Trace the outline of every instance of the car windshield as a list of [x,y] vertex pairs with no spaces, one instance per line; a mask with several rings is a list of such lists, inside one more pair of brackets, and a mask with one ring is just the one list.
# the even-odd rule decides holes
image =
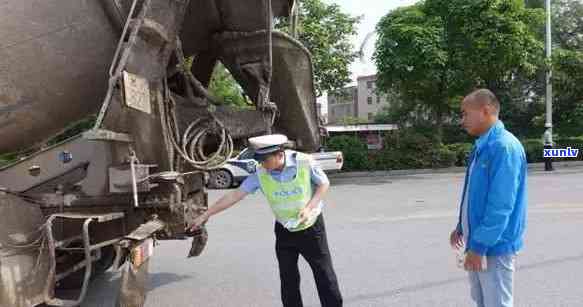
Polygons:
[[247,148],[246,147],[239,155],[238,160],[242,160],[251,159],[253,158],[253,152]]

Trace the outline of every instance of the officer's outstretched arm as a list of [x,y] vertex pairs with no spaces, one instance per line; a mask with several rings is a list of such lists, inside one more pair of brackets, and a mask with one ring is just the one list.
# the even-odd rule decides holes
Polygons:
[[309,203],[308,202],[308,206],[311,206],[311,209],[315,209],[328,191],[330,184],[328,183],[323,183],[319,185],[318,185]]
[[192,226],[188,227],[193,230],[198,228],[207,221],[210,217],[223,211],[231,207],[249,194],[241,189],[237,189],[231,192],[230,192],[222,197],[212,205],[211,205],[207,211],[200,216],[195,219]]
[[248,195],[246,192],[239,189],[233,190],[235,191],[230,192],[222,197],[216,202],[211,206],[205,214],[207,215],[207,219],[214,215],[219,213],[231,207]]

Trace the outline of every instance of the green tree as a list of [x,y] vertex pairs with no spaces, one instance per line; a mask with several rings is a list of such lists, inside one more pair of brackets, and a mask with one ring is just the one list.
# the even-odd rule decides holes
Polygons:
[[[553,56],[551,65],[553,72],[553,122],[555,127],[554,132],[566,136],[571,135],[576,136],[583,135],[583,87],[579,86],[583,83],[583,2],[579,0],[552,0],[552,24]],[[536,99],[540,102],[534,115],[530,122],[533,129],[529,136],[540,136],[544,130],[545,116],[544,110],[545,90],[545,65],[539,73],[537,78],[530,81],[535,84],[530,95],[532,99]],[[544,0],[532,0],[527,4],[536,8],[544,8]],[[544,41],[544,28],[540,28],[540,41]]]
[[[553,121],[556,128],[554,131],[562,135],[569,136],[579,136],[583,135],[583,86],[583,52],[564,49],[559,49],[555,51],[553,59],[553,92],[555,93],[553,99]],[[541,119],[545,115],[541,114]]]
[[400,102],[392,105],[391,112],[395,116],[390,116],[403,126],[419,119],[419,114],[427,114],[440,128],[444,119],[451,111],[448,99],[450,97],[447,79],[456,72],[449,67],[449,58],[444,45],[443,25],[440,19],[425,12],[423,3],[398,9],[383,17],[377,27],[378,38],[374,58],[379,72],[378,87],[382,90],[392,89],[399,93]]
[[209,92],[221,102],[228,105],[240,108],[247,108],[253,104],[244,93],[243,89],[239,85],[223,64],[219,63],[215,68],[209,85]]
[[439,141],[443,133],[443,125],[453,117],[464,94],[477,87],[487,87],[494,91],[505,103],[511,101],[510,84],[519,76],[533,76],[542,62],[542,43],[537,37],[537,30],[544,20],[541,9],[527,9],[521,0],[478,0],[474,1],[460,0],[428,0],[418,4],[393,11],[386,15],[377,26],[379,36],[374,57],[379,73],[379,87],[384,90],[394,89],[398,92],[401,102],[394,112],[403,116],[401,122],[408,122],[413,118],[421,116],[437,126],[436,136]]
[[562,135],[571,135],[578,136],[583,135],[583,88],[580,84],[583,84],[583,2],[579,0],[555,0],[552,4],[553,36],[553,93],[553,121],[556,128],[554,131]]
[[[321,96],[322,92],[341,88],[350,81],[350,75],[349,66],[357,55],[350,40],[353,35],[357,34],[356,27],[361,18],[352,16],[342,11],[338,4],[327,4],[320,0],[301,0],[299,10],[299,23],[297,29],[298,39],[312,54],[315,78],[315,84],[317,96]],[[289,33],[289,23],[288,19],[282,19],[275,25],[279,29]]]
[[553,41],[556,46],[563,49],[583,51],[583,1],[579,0],[552,0],[552,14],[553,36]]
[[[376,114],[374,119],[375,123],[382,124],[390,124],[396,122],[395,119],[394,114],[397,112],[392,112],[392,107],[391,109],[391,105],[383,107],[377,114]],[[397,119],[399,118],[401,117],[397,117]]]

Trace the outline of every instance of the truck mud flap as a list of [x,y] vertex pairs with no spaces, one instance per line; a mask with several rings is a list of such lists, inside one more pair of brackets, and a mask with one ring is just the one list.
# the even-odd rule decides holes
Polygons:
[[[155,233],[162,230],[165,226],[164,222],[154,219],[142,225],[126,236],[126,240],[119,243],[124,249],[129,250],[128,256],[128,260],[122,270],[119,295],[116,303],[116,307],[140,307],[144,306],[147,294],[149,278],[149,262],[154,250],[154,239],[151,238]],[[114,262],[119,262],[119,259]]]
[[206,246],[208,239],[208,233],[206,227],[204,227],[192,233],[188,233],[188,235],[193,237],[193,238],[190,251],[189,250],[188,258],[201,256],[200,255]]
[[140,307],[144,306],[146,300],[149,275],[149,258],[138,265],[133,264],[132,261],[128,262],[124,267],[122,272],[119,295],[116,303],[116,307]]

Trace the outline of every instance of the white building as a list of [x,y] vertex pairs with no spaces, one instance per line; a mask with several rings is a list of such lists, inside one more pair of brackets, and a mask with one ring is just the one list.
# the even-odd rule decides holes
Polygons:
[[362,76],[357,78],[358,96],[358,104],[357,109],[359,110],[357,117],[368,122],[373,122],[375,117],[384,107],[389,105],[386,94],[378,93],[376,85],[377,75],[370,75],[368,76]]
[[342,123],[343,119],[347,117],[353,118],[357,118],[364,122],[372,123],[377,114],[389,105],[388,96],[377,91],[376,82],[378,76],[375,75],[357,77],[357,86],[347,87],[334,93],[328,93],[328,122],[332,124],[335,123]]
[[357,101],[358,97],[357,92],[357,86],[350,86],[352,87],[347,87],[334,92],[328,93],[328,123],[340,123],[344,119],[348,117],[352,118],[357,117]]

